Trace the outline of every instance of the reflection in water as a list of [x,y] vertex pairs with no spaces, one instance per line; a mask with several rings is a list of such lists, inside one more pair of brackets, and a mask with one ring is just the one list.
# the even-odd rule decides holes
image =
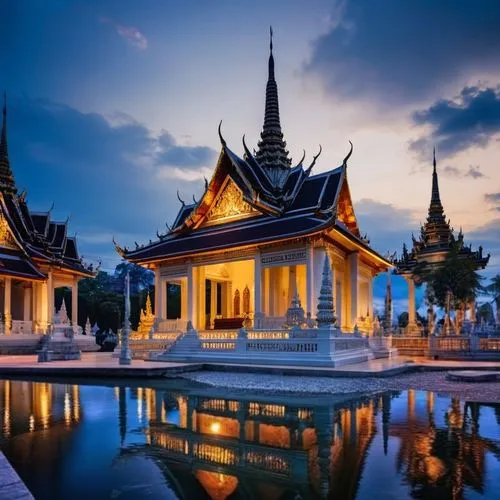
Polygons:
[[[275,499],[324,498],[468,498],[473,492],[487,498],[497,498],[500,490],[500,406],[469,403],[425,392],[383,393],[362,398],[271,396],[242,393],[232,395],[212,389],[187,387],[182,390],[166,387],[174,382],[160,382],[154,387],[93,387],[12,381],[0,382],[1,446],[16,467],[31,453],[31,467],[17,469],[38,498],[83,498],[70,479],[84,466],[93,479],[86,497],[103,498],[119,494],[123,498],[209,498],[218,500],[244,498]],[[119,476],[120,466],[137,459],[142,466]],[[153,484],[151,477],[153,469],[162,479]],[[94,446],[84,446],[90,439]],[[115,428],[111,435],[106,429]]]

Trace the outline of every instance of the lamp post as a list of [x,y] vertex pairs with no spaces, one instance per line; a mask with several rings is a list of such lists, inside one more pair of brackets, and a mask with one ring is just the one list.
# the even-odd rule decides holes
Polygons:
[[128,271],[125,278],[125,308],[123,330],[122,328],[121,348],[119,362],[120,365],[130,365],[132,361],[131,353],[129,347],[130,319],[130,277]]

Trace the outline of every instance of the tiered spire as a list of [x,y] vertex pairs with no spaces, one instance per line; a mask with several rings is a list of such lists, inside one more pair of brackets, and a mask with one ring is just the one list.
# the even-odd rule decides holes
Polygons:
[[424,241],[426,245],[445,244],[449,243],[451,236],[451,230],[449,224],[446,220],[442,203],[440,199],[438,176],[436,166],[436,160],[435,147],[433,153],[433,166],[431,199],[426,223],[423,232]]
[[274,73],[273,40],[272,41],[273,32],[271,26],[270,31],[270,53],[268,67],[268,79],[266,89],[266,96],[264,125],[261,134],[261,139],[258,144],[258,150],[255,156],[260,165],[264,167],[269,176],[270,180],[277,189],[281,188],[291,164],[291,160],[286,149],[286,143],[283,139],[283,134],[281,129],[279,111],[278,91]]
[[3,117],[0,141],[0,190],[6,193],[12,194],[16,194],[17,190],[11,168],[8,156],[7,137],[7,116],[6,97],[6,93],[4,93]]

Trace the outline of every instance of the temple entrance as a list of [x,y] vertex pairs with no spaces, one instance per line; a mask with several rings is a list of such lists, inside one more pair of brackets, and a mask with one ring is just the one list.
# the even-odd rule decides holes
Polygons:
[[198,323],[204,329],[236,329],[241,327],[246,319],[252,319],[254,311],[254,260],[241,261],[201,266],[197,269],[201,279],[199,281],[201,290],[199,296],[201,300],[198,306]]

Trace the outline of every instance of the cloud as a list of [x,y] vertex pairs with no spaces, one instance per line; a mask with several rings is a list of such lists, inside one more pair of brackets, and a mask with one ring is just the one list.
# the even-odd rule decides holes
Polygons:
[[486,176],[480,171],[480,168],[477,164],[476,166],[470,165],[467,170],[463,170],[453,166],[448,165],[443,168],[442,172],[445,176],[454,178],[458,178],[469,177],[473,179],[478,179]]
[[471,0],[459,0],[452,2],[437,2],[433,0],[367,0],[360,2],[353,0],[336,1],[330,28],[313,42],[311,55],[304,68],[304,74],[319,78],[327,92],[335,96],[350,99],[374,99],[383,104],[401,104],[422,102],[426,99],[435,97],[436,90],[459,81],[465,82],[475,72],[497,72],[500,62],[500,3],[496,0],[482,0],[480,8]]
[[[193,193],[198,197],[204,186],[199,176],[190,175],[196,170],[191,156],[192,170],[182,166],[160,165],[159,159],[165,150],[167,133],[180,159],[184,146],[178,145],[172,135],[164,131],[159,137],[142,124],[125,115],[111,121],[96,113],[83,113],[69,106],[45,100],[35,100],[24,97],[9,101],[9,129],[8,134],[10,159],[18,187],[27,189],[29,206],[33,210],[46,210],[55,201],[54,217],[61,219],[72,213],[71,231],[78,231],[82,254],[87,256],[114,255],[110,234],[120,235],[119,243],[129,245],[135,241],[148,241],[155,233],[157,228],[164,230],[166,220],[173,220],[180,206],[176,196],[177,187],[190,199]],[[199,165],[200,171],[209,176],[211,172],[208,165]],[[167,178],[177,178],[176,183],[168,182]],[[191,155],[193,147],[188,147],[186,155]]]
[[490,276],[500,273],[500,218],[497,218],[465,234],[465,237],[467,241],[473,242],[473,248],[481,245],[484,250],[484,254],[490,253],[491,255],[489,263],[484,273],[485,275]]
[[498,193],[492,193],[486,194],[485,193],[484,198],[487,203],[490,203],[496,205],[491,209],[495,211],[500,211],[500,192]]
[[[430,133],[410,142],[409,149],[421,157],[427,157],[434,144],[437,148],[440,156],[450,156],[473,147],[486,147],[496,134],[500,133],[500,86],[495,88],[465,87],[456,98],[439,100],[426,109],[413,112],[412,119],[416,125],[430,127]],[[473,177],[476,172],[470,171],[469,175]]]
[[178,146],[174,138],[168,131],[162,131],[158,139],[157,165],[172,165],[178,167],[194,167],[212,164],[215,160],[217,152],[211,148],[204,146]]
[[112,25],[118,34],[125,39],[131,44],[137,48],[141,50],[146,50],[148,47],[148,42],[146,37],[138,29],[134,27],[124,26],[108,18],[104,17],[100,17],[99,21],[104,24],[108,24]]
[[419,229],[418,220],[412,210],[396,207],[392,205],[371,199],[361,199],[355,203],[355,211],[362,234],[367,233],[373,247],[383,254],[390,253],[396,251],[400,252],[403,242],[409,241],[412,231]]

